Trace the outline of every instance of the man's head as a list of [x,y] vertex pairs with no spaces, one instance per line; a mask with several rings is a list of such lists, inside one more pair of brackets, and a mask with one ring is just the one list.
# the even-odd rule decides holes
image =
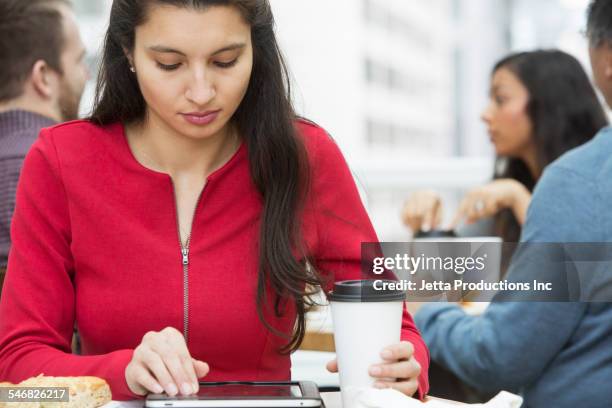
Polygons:
[[0,0],[0,53],[2,60],[0,67],[0,109],[18,108],[33,111],[60,121],[75,119],[78,115],[78,108],[88,74],[84,59],[85,50],[69,0]]
[[592,68],[595,81],[597,86],[602,92],[608,105],[612,108],[612,1],[608,0],[592,0],[588,9],[587,18],[587,35],[589,42],[589,49]]

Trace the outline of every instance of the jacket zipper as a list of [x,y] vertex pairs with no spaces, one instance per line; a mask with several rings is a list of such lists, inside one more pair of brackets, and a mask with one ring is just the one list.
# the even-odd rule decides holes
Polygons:
[[181,259],[183,275],[183,334],[186,344],[188,340],[189,328],[189,253],[192,231],[194,222],[201,199],[208,183],[208,178],[198,197],[191,222],[191,225],[189,234],[184,245],[182,241],[180,229],[180,224],[178,212],[178,201],[176,197],[176,191],[173,180],[171,179],[173,189],[175,204],[176,221],[179,245],[181,254]]

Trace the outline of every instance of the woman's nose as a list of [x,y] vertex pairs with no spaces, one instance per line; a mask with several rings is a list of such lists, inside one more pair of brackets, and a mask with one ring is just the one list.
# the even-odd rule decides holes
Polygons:
[[488,124],[491,122],[492,116],[492,112],[493,108],[491,103],[490,102],[482,112],[481,115],[481,120],[486,123]]
[[196,74],[193,78],[187,89],[186,96],[190,101],[199,106],[203,106],[210,102],[216,95],[215,86],[202,74]]

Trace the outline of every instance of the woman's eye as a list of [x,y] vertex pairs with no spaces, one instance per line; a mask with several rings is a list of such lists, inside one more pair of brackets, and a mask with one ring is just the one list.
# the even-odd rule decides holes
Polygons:
[[157,62],[157,66],[161,69],[167,71],[171,71],[175,70],[181,65],[180,63],[176,64],[168,65]]
[[229,62],[224,62],[218,61],[214,62],[215,65],[220,68],[230,68],[237,64],[238,59],[237,58]]

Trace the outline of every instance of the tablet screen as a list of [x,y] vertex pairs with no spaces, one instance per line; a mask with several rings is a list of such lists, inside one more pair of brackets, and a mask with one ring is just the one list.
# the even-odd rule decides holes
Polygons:
[[214,385],[201,385],[199,390],[198,397],[210,398],[237,397],[303,397],[299,385],[258,385],[236,384]]

